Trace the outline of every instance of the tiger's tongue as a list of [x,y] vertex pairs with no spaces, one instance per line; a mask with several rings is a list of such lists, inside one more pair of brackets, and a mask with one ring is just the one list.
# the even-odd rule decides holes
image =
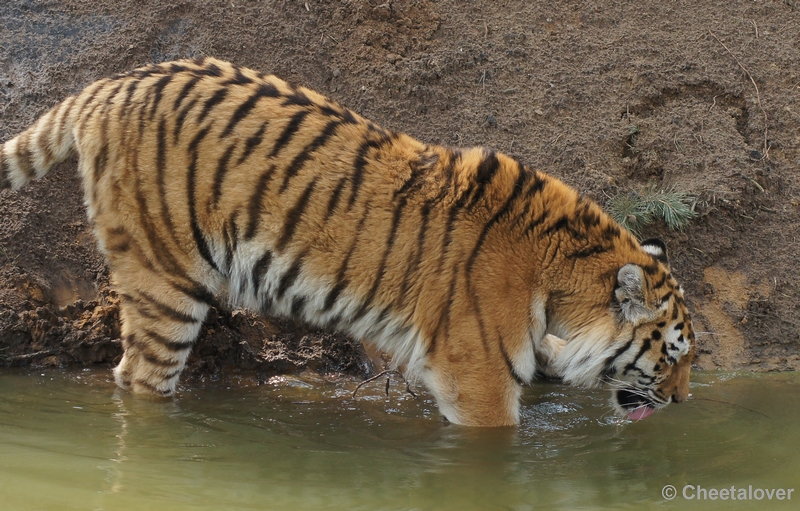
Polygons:
[[647,406],[643,406],[638,408],[637,408],[632,411],[628,413],[628,418],[635,421],[642,420],[650,416],[654,412],[654,408]]

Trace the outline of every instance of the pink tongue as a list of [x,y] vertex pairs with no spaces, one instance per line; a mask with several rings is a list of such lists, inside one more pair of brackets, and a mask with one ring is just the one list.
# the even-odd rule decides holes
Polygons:
[[637,421],[642,420],[650,416],[654,412],[654,408],[647,406],[642,406],[628,413],[628,418]]

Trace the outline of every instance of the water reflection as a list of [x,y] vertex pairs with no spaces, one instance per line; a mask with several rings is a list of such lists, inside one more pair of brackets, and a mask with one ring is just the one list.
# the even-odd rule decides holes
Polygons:
[[[0,376],[0,494],[12,509],[139,509],[160,507],[202,509],[523,509],[562,507],[620,508],[662,506],[661,488],[666,484],[700,484],[706,487],[771,483],[772,487],[800,487],[797,421],[800,417],[800,377],[795,374],[725,377],[699,374],[692,390],[696,398],[635,424],[609,417],[606,392],[574,390],[555,384],[537,384],[526,392],[520,428],[474,429],[443,424],[429,396],[410,397],[401,384],[391,388],[388,399],[380,383],[351,397],[356,381],[313,376],[276,379],[260,386],[244,377],[230,386],[186,386],[177,400],[147,400],[117,390],[105,372],[25,374],[3,369]],[[683,502],[675,508],[737,509],[733,502]]]

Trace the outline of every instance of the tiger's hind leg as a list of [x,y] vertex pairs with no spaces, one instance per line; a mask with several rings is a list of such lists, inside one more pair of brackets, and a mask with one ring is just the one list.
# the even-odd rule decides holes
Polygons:
[[166,282],[157,282],[153,285],[152,278],[148,290],[143,289],[141,284],[135,287],[118,284],[122,298],[120,313],[122,341],[124,350],[123,358],[114,371],[115,380],[119,386],[135,393],[168,396],[172,394],[199,332],[209,307],[207,303],[199,302],[194,298],[173,288],[165,291],[165,287],[170,285]]

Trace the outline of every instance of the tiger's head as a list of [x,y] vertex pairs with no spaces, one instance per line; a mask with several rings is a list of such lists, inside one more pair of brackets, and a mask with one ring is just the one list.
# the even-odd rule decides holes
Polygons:
[[[608,298],[594,306],[575,307],[573,301],[568,308],[552,300],[548,310],[548,335],[552,364],[544,372],[561,378],[567,383],[590,387],[608,385],[612,391],[611,403],[618,415],[637,420],[643,419],[672,402],[681,402],[688,398],[690,369],[694,354],[694,334],[690,317],[683,296],[683,291],[670,272],[665,245],[659,240],[648,240],[640,244],[643,253],[636,248],[637,254],[628,257],[637,263],[627,263],[608,273],[608,280],[603,285]],[[568,313],[565,308],[574,315],[571,322],[562,320]]]
[[634,420],[641,420],[672,402],[682,402],[688,398],[690,369],[694,354],[694,334],[690,317],[683,296],[683,290],[670,273],[665,244],[659,240],[651,239],[641,243],[642,249],[653,257],[653,264],[647,265],[625,264],[618,272],[611,306],[621,328],[615,350],[606,358],[601,377],[612,389],[612,405],[618,413]]

